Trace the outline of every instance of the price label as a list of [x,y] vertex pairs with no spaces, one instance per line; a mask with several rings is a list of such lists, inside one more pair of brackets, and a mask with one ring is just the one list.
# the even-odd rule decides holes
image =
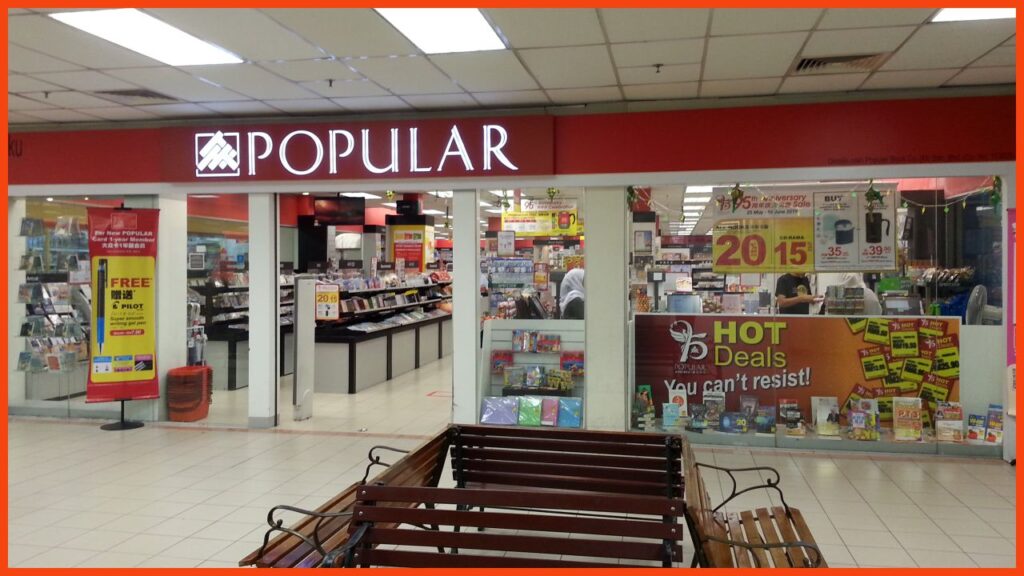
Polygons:
[[340,317],[340,286],[333,284],[320,284],[315,286],[315,304],[316,308],[315,317],[316,320],[338,320]]
[[871,348],[863,349],[859,351],[863,374],[866,380],[871,380],[885,378],[888,374],[888,368],[884,354],[881,348],[876,346]]
[[933,360],[925,358],[910,358],[905,360],[901,376],[904,381],[915,383],[922,382],[926,374],[931,371]]
[[757,272],[761,273],[799,271],[809,271],[814,269],[814,256],[812,250],[812,240],[813,228],[811,219],[807,218],[775,219],[750,219],[719,222],[713,229],[713,269],[717,272]]
[[377,264],[377,269],[381,271],[395,271],[395,263],[393,262],[379,261]]
[[892,321],[889,325],[889,332],[891,351],[891,355],[895,358],[900,358],[917,357],[919,354],[919,337],[916,320],[905,320],[901,321]]
[[858,334],[864,330],[867,324],[867,318],[857,317],[848,317],[846,321],[849,328],[853,334]]
[[867,322],[864,338],[865,342],[884,345],[890,345],[888,320],[881,318],[870,318]]

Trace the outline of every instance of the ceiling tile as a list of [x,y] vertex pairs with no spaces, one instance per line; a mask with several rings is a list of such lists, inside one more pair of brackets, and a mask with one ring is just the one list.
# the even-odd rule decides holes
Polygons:
[[58,109],[51,109],[49,110],[36,110],[29,113],[33,116],[49,122],[94,122],[99,121],[97,117],[85,113],[72,110]]
[[776,92],[781,82],[781,78],[762,78],[758,79],[735,80],[713,81],[705,81],[701,83],[700,97],[727,97],[740,96],[771,95]]
[[8,123],[11,124],[39,123],[40,119],[24,114],[13,112],[8,112]]
[[341,112],[340,107],[329,99],[303,99],[299,100],[268,100],[264,103],[287,113],[298,114],[328,112]]
[[549,90],[547,92],[553,103],[560,104],[575,104],[609,102],[617,102],[622,100],[622,95],[617,87],[599,87],[595,88],[580,88]]
[[208,117],[220,117],[217,113],[198,105],[189,103],[181,104],[170,104],[150,105],[139,107],[143,111],[152,113],[162,117],[169,118]]
[[895,51],[914,31],[916,27],[901,27],[833,30],[818,31],[813,32],[803,50],[801,55],[805,57],[815,57],[866,54]]
[[197,37],[224,48],[247,60],[294,60],[323,57],[324,53],[293,32],[285,28],[262,12],[254,9],[221,9],[204,8],[200,9],[150,9],[145,11]]
[[158,65],[156,61],[71,27],[46,16],[45,15],[19,16],[17,25],[9,28],[9,42],[87,67],[98,69],[151,66]]
[[526,48],[598,44],[606,42],[595,9],[489,9],[484,12],[498,28],[513,48]]
[[785,79],[779,89],[779,94],[790,93],[806,93],[852,91],[857,89],[868,76],[866,72],[856,74],[833,74],[802,76],[792,76]]
[[715,9],[712,16],[711,32],[713,36],[799,31],[811,30],[822,13],[822,9]]
[[601,9],[601,14],[610,42],[614,43],[682,38],[705,37],[710,10],[704,9]]
[[260,66],[278,75],[293,81],[302,82],[320,81],[329,79],[340,80],[360,79],[360,75],[351,69],[343,61],[331,59],[278,62],[261,62]]
[[59,90],[62,88],[49,83],[41,81],[33,77],[22,75],[12,74],[8,76],[8,93],[34,92]]
[[510,91],[534,89],[538,86],[511,50],[437,55],[429,57],[440,69],[465,89],[469,91]]
[[1014,31],[1015,20],[991,20],[989,21],[957,22],[930,24],[922,27],[907,42],[882,68],[888,70],[942,68],[965,66],[991,49],[1005,41]]
[[388,95],[388,92],[376,84],[364,79],[357,80],[342,80],[333,82],[321,81],[301,83],[303,87],[322,96],[329,98],[376,96],[381,96]]
[[195,102],[223,101],[240,100],[243,96],[207,82],[198,79],[177,69],[168,67],[150,68],[128,69],[109,71],[111,75],[154,91],[183,100]]
[[473,94],[474,98],[483,105],[491,107],[531,105],[545,105],[551,102],[543,91],[539,90],[521,91],[485,92]]
[[817,29],[852,28],[860,28],[886,26],[911,25],[918,25],[925,22],[937,9],[892,9],[888,8],[878,9],[843,9],[829,8],[826,12]]
[[426,57],[418,56],[391,58],[374,58],[351,60],[349,64],[370,79],[397,94],[446,94],[458,91],[458,87],[435,67]]
[[315,96],[296,84],[281,78],[253,64],[233,64],[229,65],[218,65],[181,67],[182,70],[200,78],[206,79],[231,90],[256,99],[276,99],[307,98]]
[[8,43],[8,67],[10,71],[30,73],[56,71],[79,70],[80,66],[64,61]]
[[296,32],[309,41],[337,57],[404,55],[419,53],[418,49],[386,21],[371,9],[276,9],[265,11],[268,15]]
[[158,118],[152,114],[147,112],[140,108],[124,106],[119,107],[103,108],[92,108],[88,110],[88,114],[107,120],[113,120],[117,121],[124,120],[144,120]]
[[972,67],[964,70],[947,82],[946,85],[971,85],[994,84],[1011,84],[1015,82],[1015,75],[1016,69],[1013,65],[1004,67],[982,67],[976,68]]
[[616,84],[614,72],[608,51],[604,45],[598,46],[532,49],[519,51],[521,58],[544,88],[563,88],[603,86]]
[[244,115],[257,115],[280,114],[280,111],[267,105],[262,102],[249,100],[247,101],[230,101],[203,103],[202,106],[219,113],[231,116]]
[[480,105],[468,94],[463,93],[461,94],[425,95],[412,95],[403,97],[404,100],[417,109],[444,109],[467,108],[476,108]]
[[70,72],[64,72],[36,74],[36,78],[74,90],[85,91],[112,90],[132,89],[138,87],[129,83],[101,72],[89,71],[74,71]]
[[41,110],[54,108],[55,106],[32,99],[11,94],[8,95],[8,111],[20,111]]
[[380,97],[354,98],[341,98],[333,99],[334,102],[346,109],[352,111],[379,111],[406,110],[411,107],[401,99],[395,96],[384,96]]
[[657,63],[672,64],[699,63],[703,57],[704,39],[685,39],[677,40],[613,44],[611,48],[615,65],[619,67],[652,65]]
[[861,89],[889,89],[912,88],[926,88],[939,87],[957,73],[960,69],[934,69],[932,70],[904,71],[877,71],[862,85]]
[[59,91],[57,92],[30,94],[31,97],[42,102],[63,108],[75,109],[92,108],[103,108],[113,106],[115,103],[83,93],[71,91]]
[[705,62],[704,79],[738,79],[756,77],[782,76],[788,71],[808,34],[803,32],[714,38],[710,39]]
[[619,68],[618,73],[621,84],[657,84],[696,81],[700,79],[700,64],[686,64],[682,65],[672,65],[662,66],[659,70],[652,66],[648,66],[624,68]]
[[684,82],[682,83],[652,84],[636,85],[623,85],[623,91],[627,100],[667,100],[674,99],[695,98],[698,94],[699,82]]
[[1005,66],[1015,66],[1015,46],[1002,46],[995,49],[971,64],[972,67]]

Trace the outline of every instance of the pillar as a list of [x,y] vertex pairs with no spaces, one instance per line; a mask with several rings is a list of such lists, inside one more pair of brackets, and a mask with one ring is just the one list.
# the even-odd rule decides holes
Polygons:
[[249,212],[249,288],[248,393],[249,410],[248,415],[249,428],[267,428],[276,426],[278,418],[277,396],[279,367],[278,341],[280,332],[278,313],[279,307],[278,256],[277,251],[279,230],[277,196],[271,193],[248,194]]
[[18,353],[26,349],[26,339],[18,336],[25,313],[25,305],[18,302],[19,285],[25,282],[26,272],[19,269],[20,260],[26,249],[26,239],[18,235],[21,229],[21,222],[26,213],[26,200],[22,198],[8,198],[8,203],[8,308],[8,328],[7,333],[9,341],[8,352],[8,406],[16,406],[24,403],[26,396],[26,388],[25,373],[17,370]]
[[480,333],[479,288],[479,257],[478,194],[476,190],[456,190],[453,195],[453,326],[453,423],[475,424],[478,403]]

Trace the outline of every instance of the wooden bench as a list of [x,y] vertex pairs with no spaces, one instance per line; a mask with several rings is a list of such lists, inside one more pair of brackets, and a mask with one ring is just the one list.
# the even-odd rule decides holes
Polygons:
[[[349,529],[350,537],[345,546],[331,552],[325,565],[349,567],[391,566],[410,567],[607,567],[620,565],[618,560],[662,563],[666,567],[682,560],[683,527],[677,522],[684,509],[683,499],[651,496],[520,490],[417,488],[366,485],[357,489],[357,502]],[[470,527],[525,531],[526,534],[459,532],[459,527]],[[512,512],[476,512],[473,508],[514,507]],[[578,512],[598,512],[619,517],[581,516]],[[530,557],[535,554],[558,555],[558,560]],[[522,553],[511,557],[503,552]],[[544,515],[530,514],[543,509]],[[411,508],[421,504],[427,508]]]
[[[689,442],[683,440],[686,500],[686,519],[695,550],[691,567],[787,568],[816,567],[828,567],[800,511],[787,505],[778,486],[780,479],[778,472],[770,467],[726,468],[697,462]],[[739,495],[758,489],[774,490],[779,494],[782,505],[748,511],[724,513],[719,510]],[[732,493],[715,507],[711,505],[701,473],[701,467],[727,473],[732,483]],[[775,477],[760,484],[740,489],[734,472],[773,472]]]
[[[270,526],[262,546],[241,560],[239,566],[276,567],[315,567],[320,565],[328,551],[343,546],[349,538],[348,528],[357,498],[356,490],[366,484],[366,479],[374,465],[387,466],[386,470],[373,479],[370,483],[391,486],[437,486],[442,474],[448,450],[450,431],[446,430],[406,454],[391,465],[385,464],[375,452],[379,449],[406,452],[386,447],[376,447],[369,452],[370,463],[362,481],[351,485],[329,501],[313,511],[287,506],[276,506],[269,511],[267,521]],[[297,512],[306,516],[292,526],[285,528],[282,521],[273,517],[278,510]],[[277,537],[270,539],[274,532],[282,532]]]

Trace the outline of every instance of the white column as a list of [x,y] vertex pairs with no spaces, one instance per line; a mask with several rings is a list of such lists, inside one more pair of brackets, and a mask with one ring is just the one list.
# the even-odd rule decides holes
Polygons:
[[249,194],[249,288],[248,393],[249,410],[248,421],[250,428],[267,428],[277,425],[278,359],[278,299],[279,295],[277,246],[278,242],[278,207],[276,194]]
[[587,429],[624,431],[627,426],[627,324],[627,247],[626,234],[628,213],[625,188],[587,188],[584,201],[585,221],[585,314],[586,340],[585,350],[586,366],[585,419]]
[[478,195],[476,190],[457,190],[453,196],[453,332],[453,423],[475,424],[478,404],[480,317],[477,307],[479,303],[479,256]]
[[[1008,248],[1010,236],[1010,230],[1013,224],[1009,219],[1006,210],[1016,208],[1016,190],[1015,173],[1011,170],[1001,175],[1003,179],[1002,201],[1003,219],[1003,280],[1002,285],[1004,330],[1007,323],[1013,325],[1014,320],[1006,312],[1009,298],[1014,298],[1014,314],[1019,315],[1017,308],[1016,293],[1011,293],[1008,289],[1009,285],[1008,278],[1010,250]],[[1006,416],[1004,420],[1004,432],[1003,455],[1004,460],[1009,461],[1016,459],[1016,416]],[[1009,396],[1008,384],[1009,378],[1003,384],[1004,414],[1011,409],[1007,403]],[[1021,259],[1017,258],[1014,267],[1015,271],[1019,268]],[[1013,346],[1013,342],[1006,340],[1005,347]],[[1020,286],[1015,286],[1016,291],[1020,291]]]
[[156,272],[156,357],[160,399],[128,402],[126,406],[126,416],[132,419],[147,420],[163,420],[167,419],[166,396],[166,380],[169,369],[187,365],[186,311],[187,293],[187,273],[186,269],[187,247],[187,200],[184,195],[167,193],[156,196],[128,196],[123,200],[126,208],[155,208],[160,210],[159,219]]
[[25,381],[25,373],[17,370],[17,361],[20,352],[26,350],[26,339],[18,336],[25,313],[25,305],[17,302],[19,285],[25,282],[26,273],[18,269],[21,259],[26,249],[26,238],[19,236],[21,222],[26,213],[26,200],[22,198],[8,198],[8,325],[7,336],[9,344],[8,349],[8,407],[23,404],[26,398]]

